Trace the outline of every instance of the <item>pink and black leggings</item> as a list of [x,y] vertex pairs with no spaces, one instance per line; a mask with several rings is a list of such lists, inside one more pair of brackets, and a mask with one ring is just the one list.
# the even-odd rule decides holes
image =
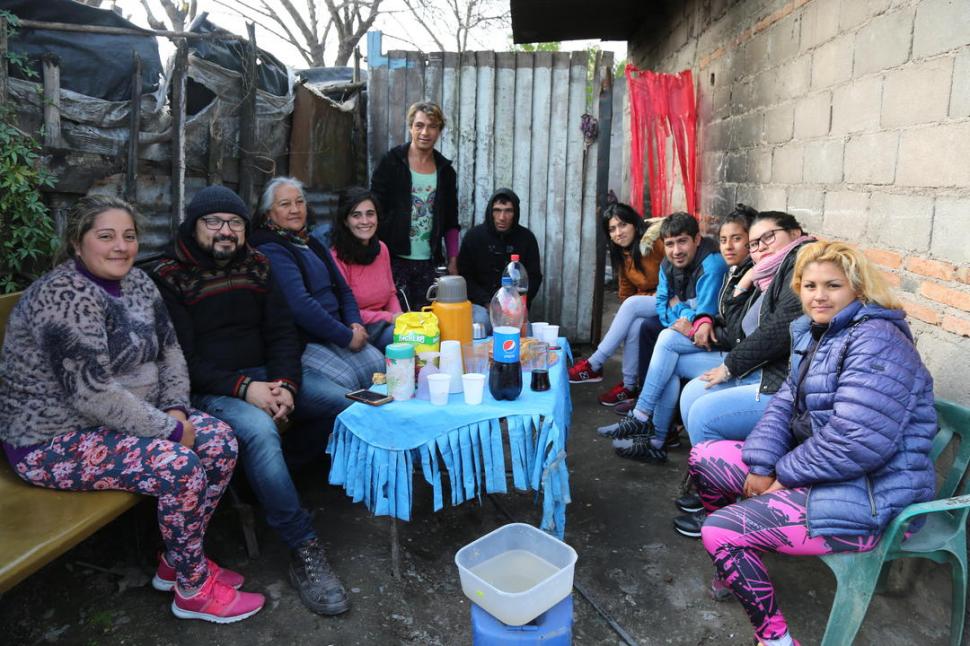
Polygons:
[[705,507],[711,512],[702,529],[702,542],[714,562],[717,583],[729,587],[746,611],[759,639],[778,639],[788,633],[787,623],[777,604],[774,590],[759,552],[813,556],[842,552],[864,552],[873,549],[879,541],[879,535],[855,536],[810,536],[807,525],[806,510],[808,488],[783,489],[773,493],[740,500],[748,470],[741,457],[743,441],[710,441],[699,444],[692,449],[689,460],[689,468]]
[[160,530],[166,549],[166,560],[175,568],[179,587],[188,591],[203,583],[208,574],[203,548],[203,539],[209,521],[231,478],[238,454],[237,442],[231,428],[223,422],[200,411],[192,411],[189,417],[196,431],[195,443],[192,449],[166,439],[141,437],[97,427],[65,433],[29,453],[12,466],[18,475],[29,483],[46,488],[82,491],[112,489],[158,497],[157,516]]

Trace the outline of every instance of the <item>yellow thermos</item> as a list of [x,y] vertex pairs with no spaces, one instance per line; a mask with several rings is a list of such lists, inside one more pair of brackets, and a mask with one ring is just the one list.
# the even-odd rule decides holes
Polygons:
[[472,341],[472,304],[467,298],[467,287],[464,277],[447,275],[437,278],[434,284],[428,290],[427,297],[432,303],[430,307],[426,306],[424,310],[430,310],[438,319],[439,331],[441,340],[456,340],[464,343]]

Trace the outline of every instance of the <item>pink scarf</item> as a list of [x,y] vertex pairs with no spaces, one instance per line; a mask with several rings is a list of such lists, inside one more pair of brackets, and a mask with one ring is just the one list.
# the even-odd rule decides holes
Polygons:
[[775,276],[781,264],[791,251],[804,243],[816,240],[812,236],[803,234],[775,253],[757,263],[754,267],[754,276],[753,281],[760,291],[765,293]]

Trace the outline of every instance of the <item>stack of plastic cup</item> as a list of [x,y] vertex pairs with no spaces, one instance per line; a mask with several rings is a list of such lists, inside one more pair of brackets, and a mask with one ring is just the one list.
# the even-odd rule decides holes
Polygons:
[[440,342],[440,349],[439,368],[440,372],[445,373],[451,376],[451,380],[449,390],[450,393],[457,393],[462,392],[462,377],[463,371],[461,342],[457,340],[446,340]]

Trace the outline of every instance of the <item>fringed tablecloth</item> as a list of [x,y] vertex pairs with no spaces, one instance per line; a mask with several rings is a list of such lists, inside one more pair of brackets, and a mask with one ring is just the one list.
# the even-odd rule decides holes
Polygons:
[[[375,515],[390,515],[410,521],[412,501],[412,476],[415,460],[419,460],[424,478],[433,487],[435,512],[442,508],[444,496],[441,478],[442,463],[449,476],[451,505],[457,505],[486,493],[507,493],[504,441],[509,443],[514,488],[539,491],[542,496],[542,529],[562,538],[565,525],[565,509],[570,500],[566,454],[566,441],[572,408],[566,371],[567,342],[561,338],[558,363],[550,369],[551,390],[539,393],[529,390],[530,372],[523,373],[523,392],[516,401],[495,401],[486,388],[482,405],[466,406],[461,393],[450,395],[448,406],[438,407],[417,399],[376,407],[354,403],[337,417],[327,450],[332,459],[329,483],[342,486],[355,502],[363,502]],[[501,420],[506,421],[507,433],[503,432]]]

